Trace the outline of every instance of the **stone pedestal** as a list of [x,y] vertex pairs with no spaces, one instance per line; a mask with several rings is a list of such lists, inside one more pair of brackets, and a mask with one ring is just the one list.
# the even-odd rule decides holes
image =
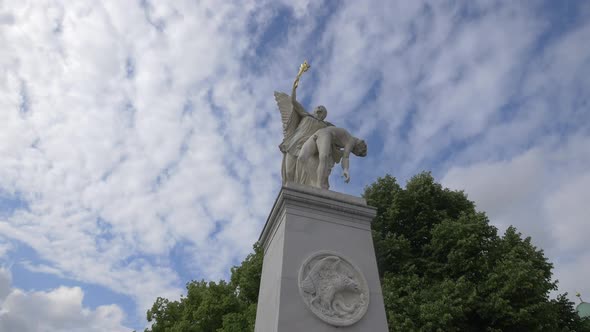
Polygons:
[[348,195],[292,183],[288,183],[279,193],[259,240],[264,250],[264,260],[255,327],[256,332],[283,332],[298,331],[323,332],[334,331],[345,332],[361,331],[384,332],[388,330],[371,234],[370,224],[376,212],[374,208],[367,206],[364,199]]

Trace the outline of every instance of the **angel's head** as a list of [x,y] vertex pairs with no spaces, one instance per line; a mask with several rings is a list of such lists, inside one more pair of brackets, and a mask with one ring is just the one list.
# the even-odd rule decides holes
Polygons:
[[318,119],[323,120],[325,119],[327,115],[327,111],[325,107],[321,105],[319,106],[317,106],[314,110],[314,116]]

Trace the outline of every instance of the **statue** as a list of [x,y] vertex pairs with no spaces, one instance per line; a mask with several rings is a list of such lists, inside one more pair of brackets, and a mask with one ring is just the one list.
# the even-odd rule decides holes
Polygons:
[[366,156],[367,147],[365,142],[353,136],[344,129],[335,127],[330,122],[324,121],[327,115],[326,107],[320,105],[315,108],[313,115],[306,112],[304,108],[296,99],[296,91],[301,75],[311,67],[306,61],[301,65],[293,85],[291,97],[284,93],[278,92],[274,93],[281,116],[284,138],[279,147],[283,155],[281,171],[283,185],[287,182],[295,182],[325,189],[329,188],[328,178],[334,164],[342,161],[345,180],[348,184],[350,179],[349,172],[349,152],[362,157]]
[[320,105],[315,108],[313,115],[308,113],[300,103],[296,99],[296,90],[298,86],[301,75],[311,67],[305,61],[300,67],[299,71],[293,84],[291,97],[284,93],[278,92],[274,93],[281,115],[284,137],[283,141],[279,146],[280,150],[283,154],[283,158],[281,171],[283,184],[295,181],[295,174],[297,158],[300,150],[307,139],[319,129],[332,125],[328,122],[323,121],[327,115],[327,111],[325,107]]
[[328,179],[334,164],[341,162],[344,177],[347,184],[350,180],[349,169],[349,158],[350,152],[360,157],[365,157],[367,153],[367,146],[365,141],[352,136],[348,131],[342,128],[332,126],[320,129],[305,142],[298,156],[296,167],[296,176],[297,182],[324,189],[329,189],[329,184]]

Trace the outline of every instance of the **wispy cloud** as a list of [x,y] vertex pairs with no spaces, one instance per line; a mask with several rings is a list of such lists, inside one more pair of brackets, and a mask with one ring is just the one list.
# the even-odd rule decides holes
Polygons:
[[[494,2],[362,1],[353,4],[315,1],[258,2],[179,1],[173,3],[147,0],[136,2],[102,2],[10,1],[0,12],[0,40],[4,46],[0,64],[0,233],[9,241],[16,240],[34,250],[43,262],[30,261],[29,270],[98,285],[134,298],[140,316],[157,296],[178,297],[186,280],[221,277],[252,248],[279,187],[281,125],[272,95],[273,90],[288,91],[300,62],[309,59],[313,69],[302,78],[299,95],[307,108],[319,103],[328,107],[328,119],[369,140],[369,157],[352,161],[353,184],[346,187],[334,177],[333,189],[359,194],[363,186],[387,171],[403,179],[424,169],[431,169],[448,185],[466,190],[497,225],[515,224],[547,248],[558,262],[558,272],[570,262],[587,263],[587,254],[574,237],[562,248],[569,229],[580,227],[583,214],[572,212],[566,222],[558,218],[568,197],[587,195],[587,186],[579,186],[586,178],[588,146],[589,51],[584,42],[589,39],[588,6],[581,4]],[[12,242],[3,242],[5,259],[10,259]],[[562,286],[569,291],[575,279],[563,276]],[[569,22],[559,15],[574,15]]]
[[258,119],[272,113],[271,109],[255,111],[257,100],[240,80],[239,62],[249,44],[242,31],[256,5],[225,5],[182,3],[173,5],[146,2],[130,4],[81,2],[65,6],[53,2],[30,4],[19,2],[11,6],[13,20],[3,28],[3,35],[9,46],[3,59],[2,102],[3,132],[0,188],[7,192],[19,192],[29,208],[17,210],[0,222],[3,235],[16,239],[31,247],[56,270],[73,279],[99,284],[135,298],[142,311],[158,296],[178,297],[183,281],[170,266],[168,254],[177,242],[188,243],[195,250],[182,258],[187,266],[194,266],[205,258],[209,266],[193,270],[193,274],[184,278],[221,277],[236,258],[249,250],[273,194],[272,177],[279,173],[262,171],[259,166],[269,159],[278,161],[278,157],[266,157],[275,148],[266,145],[274,136],[256,129]]

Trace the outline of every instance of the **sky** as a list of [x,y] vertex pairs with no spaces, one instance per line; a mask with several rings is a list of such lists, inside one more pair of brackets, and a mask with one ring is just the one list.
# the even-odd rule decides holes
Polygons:
[[588,1],[315,1],[121,0],[90,1],[0,0],[0,331],[127,331],[146,328],[145,312],[158,296],[178,299],[187,281],[227,279],[230,267],[238,264],[252,249],[281,186],[279,142],[283,139],[280,116],[272,92],[289,92],[300,64],[306,60],[312,65],[299,84],[298,97],[308,111],[320,103],[328,108],[327,120],[368,141],[368,157],[351,157],[351,183],[344,184],[339,167],[332,172],[331,189],[353,195],[361,195],[364,187],[387,173],[403,184],[420,171],[430,171],[443,186],[464,191],[502,232],[511,224],[541,248],[554,266],[554,277],[559,280],[559,293],[590,295],[590,254],[587,204],[590,193],[590,5]]

